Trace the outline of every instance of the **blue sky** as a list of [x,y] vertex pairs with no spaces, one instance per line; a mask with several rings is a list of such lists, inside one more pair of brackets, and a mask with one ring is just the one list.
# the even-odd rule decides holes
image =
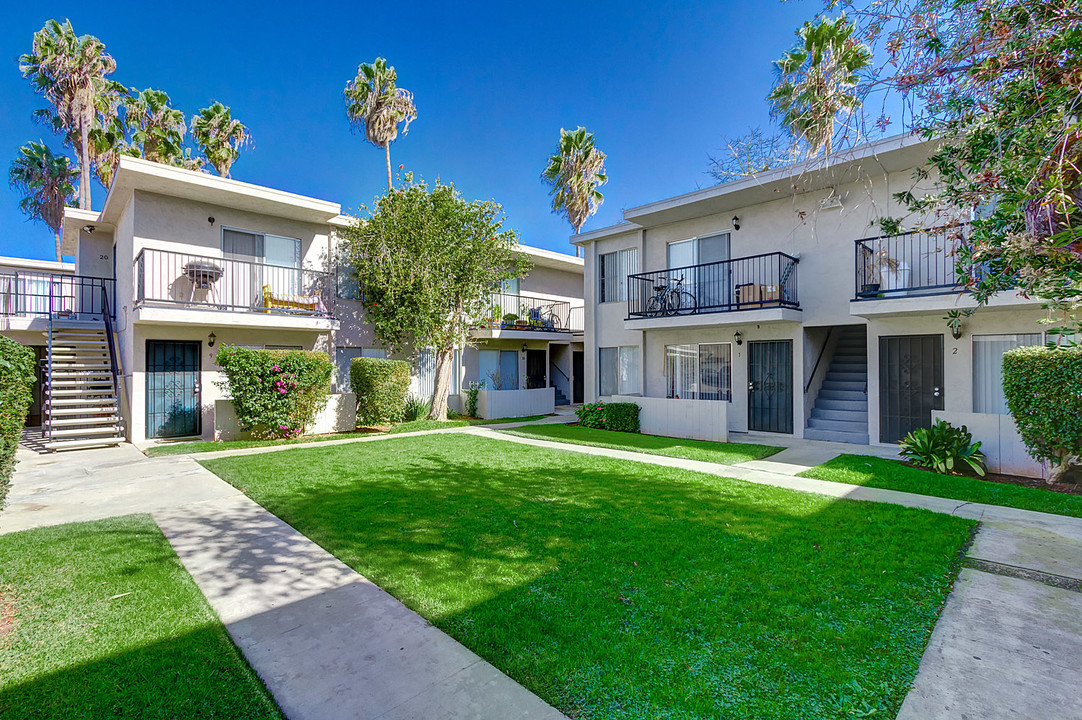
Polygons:
[[[384,56],[398,69],[399,85],[413,91],[420,116],[391,149],[392,162],[427,177],[452,181],[468,199],[496,199],[524,243],[569,253],[567,221],[551,213],[548,189],[538,179],[562,127],[586,126],[608,157],[604,205],[583,230],[620,222],[622,209],[712,184],[705,170],[723,135],[739,135],[750,126],[768,124],[766,96],[772,81],[770,62],[793,43],[795,29],[822,6],[817,2],[753,2],[669,3],[624,1],[609,3],[349,3],[316,8],[316,4],[226,3],[213,12],[178,13],[166,3],[17,3],[0,12],[0,161],[6,170],[21,143],[43,137],[57,151],[61,142],[29,116],[42,103],[19,73],[16,58],[30,48],[33,33],[49,18],[70,18],[77,32],[97,35],[118,62],[114,78],[130,87],[164,89],[186,116],[218,99],[249,127],[255,140],[233,167],[234,178],[338,202],[347,210],[369,201],[386,186],[383,153],[348,128],[341,93],[361,62]],[[0,191],[0,254],[52,259],[52,233],[42,225],[28,223],[18,209],[18,196],[4,185]],[[106,192],[95,185],[92,205],[99,210]]]

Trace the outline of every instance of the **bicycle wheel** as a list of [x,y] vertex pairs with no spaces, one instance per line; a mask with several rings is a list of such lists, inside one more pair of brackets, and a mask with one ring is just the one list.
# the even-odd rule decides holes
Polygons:
[[547,317],[553,331],[559,331],[561,328],[561,324],[559,316],[555,314],[551,314]]
[[676,290],[671,290],[667,292],[666,297],[667,315],[677,315],[681,310],[681,299],[680,292]]
[[680,298],[680,308],[687,312],[694,312],[697,308],[697,301],[694,295],[684,289],[679,292]]
[[655,295],[650,297],[647,306],[646,312],[648,316],[656,316],[662,314],[663,310],[659,296]]

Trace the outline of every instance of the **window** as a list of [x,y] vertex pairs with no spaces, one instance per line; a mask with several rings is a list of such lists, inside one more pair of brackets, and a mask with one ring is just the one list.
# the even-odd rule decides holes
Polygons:
[[623,301],[628,300],[627,283],[627,275],[638,272],[638,264],[637,249],[633,248],[614,252],[599,255],[599,303]]
[[387,358],[386,350],[378,348],[337,347],[335,353],[335,358],[337,369],[335,380],[335,387],[340,392],[347,392],[351,391],[350,376],[350,366],[354,358],[360,357]]
[[337,267],[336,279],[337,295],[338,298],[356,301],[362,301],[362,294],[360,290],[360,286],[353,266],[343,263],[339,263]]
[[973,335],[973,411],[977,413],[1002,414],[1009,414],[1002,386],[1002,359],[1005,352],[1018,347],[1043,344],[1042,334]]
[[500,291],[501,294],[516,296],[520,295],[520,278],[510,278],[502,281]]
[[519,368],[518,351],[512,350],[478,350],[479,381],[483,383],[486,389],[504,390],[518,389],[518,372]]
[[639,354],[639,346],[620,346],[622,347],[599,348],[599,392],[600,396],[625,395],[636,395],[641,393]]
[[731,401],[731,345],[727,343],[713,343],[709,344],[694,344],[665,346],[665,362],[666,396],[670,398]]
[[[257,294],[262,286],[269,286],[272,292],[283,294],[301,294],[301,243],[299,239],[222,227],[222,249],[225,259],[237,261],[237,266],[228,271],[230,275],[237,275],[233,282],[250,283],[250,290]],[[250,277],[245,282],[239,273]],[[243,263],[249,264],[246,271]]]

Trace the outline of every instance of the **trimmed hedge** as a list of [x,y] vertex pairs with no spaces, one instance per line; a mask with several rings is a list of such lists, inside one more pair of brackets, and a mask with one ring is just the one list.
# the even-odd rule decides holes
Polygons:
[[640,409],[637,404],[628,402],[614,403],[599,402],[584,405],[575,411],[583,427],[633,433],[639,432],[639,415]]
[[326,352],[289,350],[265,350],[226,345],[219,349],[215,359],[226,379],[216,383],[232,400],[239,426],[259,438],[275,438],[301,435],[327,403],[334,366]]
[[1055,481],[1074,468],[1082,466],[1082,346],[1062,347],[1028,346],[1008,351],[1003,358],[1003,384],[1008,406],[1028,451],[1035,459],[1054,463],[1049,482]]
[[350,379],[351,387],[357,398],[357,420],[359,425],[379,425],[399,422],[403,420],[407,395],[410,383],[410,364],[406,361],[361,357],[352,360],[350,371]]
[[15,463],[16,452],[32,399],[32,390],[35,379],[35,357],[32,350],[8,338],[0,336],[0,508],[4,505]]

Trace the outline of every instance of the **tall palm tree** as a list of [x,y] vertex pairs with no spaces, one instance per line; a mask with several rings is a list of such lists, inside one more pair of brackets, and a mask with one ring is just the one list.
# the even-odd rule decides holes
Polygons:
[[607,155],[595,147],[593,134],[580,127],[573,131],[561,130],[557,150],[548,160],[548,165],[542,174],[542,179],[553,187],[549,193],[553,197],[552,212],[565,216],[578,234],[587,218],[595,213],[605,199],[597,188],[607,182],[604,164]]
[[412,93],[396,86],[397,76],[393,66],[388,66],[385,59],[377,58],[374,63],[360,64],[356,77],[345,87],[346,113],[352,127],[363,126],[368,141],[385,150],[388,190],[392,189],[392,180],[389,147],[398,137],[400,122],[402,135],[407,134],[409,125],[417,116]]
[[78,157],[79,181],[79,207],[87,210],[90,206],[90,182],[91,164],[89,135],[94,125],[99,95],[110,92],[116,86],[105,77],[115,71],[116,61],[105,52],[105,45],[92,35],[76,36],[69,20],[62,23],[51,19],[34,36],[31,52],[20,56],[20,69],[24,77],[30,80],[36,92],[42,94],[51,105],[44,115],[66,131]]
[[819,24],[805,23],[798,32],[799,42],[780,59],[774,62],[778,82],[768,97],[772,104],[772,113],[793,136],[805,142],[811,155],[817,155],[820,151],[831,152],[835,133],[835,124],[839,116],[858,107],[861,100],[854,91],[860,80],[860,72],[871,65],[872,54],[868,46],[851,37],[856,27],[843,14],[834,20],[820,17]]
[[221,177],[230,178],[230,168],[239,155],[240,148],[250,143],[250,135],[247,128],[238,120],[232,118],[230,108],[219,102],[214,102],[211,106],[202,109],[192,118],[191,125],[192,137],[199,145],[204,155]]
[[191,158],[190,149],[185,148],[183,139],[187,129],[187,122],[183,112],[172,107],[169,96],[163,91],[149,88],[140,92],[133,89],[131,96],[124,101],[127,124],[131,132],[131,144],[128,154],[140,156],[150,161],[194,169],[202,166],[201,160]]
[[61,231],[64,209],[75,194],[74,182],[80,173],[70,166],[68,158],[63,155],[54,155],[46,145],[40,141],[30,143],[20,148],[19,153],[9,169],[9,184],[24,195],[19,206],[26,215],[45,224],[54,231],[57,261],[61,261]]

